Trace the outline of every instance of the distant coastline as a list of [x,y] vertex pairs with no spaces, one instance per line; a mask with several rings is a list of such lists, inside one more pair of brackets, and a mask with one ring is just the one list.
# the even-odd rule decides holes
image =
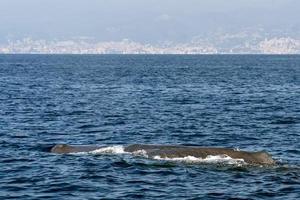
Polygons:
[[[244,42],[228,44],[227,46],[222,45],[222,42],[216,42],[200,40],[184,43],[163,43],[159,45],[157,44],[146,44],[124,39],[120,41],[101,42],[86,40],[55,40],[51,41],[45,40],[34,40],[30,38],[26,38],[21,40],[9,41],[5,44],[0,44],[0,54],[98,54],[156,54],[160,55],[169,54],[190,54],[194,55],[211,54],[273,54],[277,55],[280,54],[300,54],[300,40],[295,39],[288,37],[284,38],[284,37],[279,38],[275,38],[265,39],[257,41]],[[227,40],[226,43],[230,43]]]
[[77,56],[75,55],[81,56],[79,55],[86,56],[98,56],[96,55],[102,56],[100,55],[107,56],[300,56],[300,53],[290,53],[292,54],[284,53],[275,53],[271,54],[265,53],[192,53],[187,54],[183,53],[165,53],[161,54],[157,53],[38,53],[34,52],[28,53],[1,53],[0,51],[0,56],[3,55],[11,56],[16,55],[27,55],[56,56]]

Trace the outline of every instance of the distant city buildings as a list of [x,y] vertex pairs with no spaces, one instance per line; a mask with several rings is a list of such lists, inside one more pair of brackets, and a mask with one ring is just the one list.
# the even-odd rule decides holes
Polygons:
[[274,38],[267,40],[267,39],[259,43],[259,48],[261,52],[261,53],[272,54],[299,54],[300,52],[300,40],[296,40],[292,38],[286,37],[288,38]]
[[49,41],[43,40],[34,40],[30,38],[26,38],[22,40],[8,41],[7,44],[0,44],[0,53],[5,54],[16,54],[20,53],[29,54],[228,54],[257,54],[261,53],[266,54],[300,54],[300,40],[295,39],[288,37],[279,37],[269,38],[269,39],[241,33],[242,34],[230,35],[221,35],[217,37],[209,39],[204,39],[198,38],[188,43],[172,44],[174,43],[159,45],[143,44],[125,39],[121,41],[103,42],[96,42],[83,39],[66,40],[62,41],[58,40]]

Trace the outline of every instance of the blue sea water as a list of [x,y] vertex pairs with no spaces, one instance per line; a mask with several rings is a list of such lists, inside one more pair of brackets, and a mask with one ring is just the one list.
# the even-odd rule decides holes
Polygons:
[[[262,55],[0,55],[0,199],[191,199],[300,199],[300,56],[284,55],[280,56]],[[267,150],[280,164],[272,167],[257,167],[216,164],[210,164],[157,160],[123,154],[95,154],[61,155],[49,153],[49,148],[56,143],[78,144],[121,145],[138,143],[149,144],[174,144],[229,147],[252,151]]]

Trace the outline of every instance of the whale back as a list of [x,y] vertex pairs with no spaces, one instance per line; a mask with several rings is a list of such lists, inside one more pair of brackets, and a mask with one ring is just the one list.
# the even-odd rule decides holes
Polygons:
[[64,154],[68,153],[72,153],[87,152],[95,150],[99,148],[98,146],[79,145],[75,146],[77,145],[58,144],[51,148],[51,152],[53,153]]
[[253,155],[254,158],[256,163],[260,163],[266,165],[271,165],[276,164],[276,162],[272,157],[270,154],[265,151],[261,151],[259,152],[254,152]]
[[[226,155],[234,159],[243,159],[247,163],[253,165],[271,165],[276,164],[271,155],[264,151],[257,152],[239,151],[229,148],[220,148],[187,146],[175,145],[153,145],[135,144],[124,147],[125,152],[131,153],[142,150],[146,152],[148,157],[151,158],[158,156],[162,158],[180,158],[184,157],[191,156],[204,159],[209,156]],[[94,150],[99,149],[99,146],[77,145],[58,144],[51,148],[52,153],[64,154],[68,153],[89,152]]]
[[152,145],[134,144],[126,147],[124,151],[131,152],[142,150],[146,151],[148,156],[151,157],[159,156],[163,158],[177,158],[182,157],[191,156],[204,159],[208,156],[225,155],[235,159],[243,159],[246,163],[256,165],[256,164],[261,165],[271,165],[276,163],[272,158],[267,152],[263,151],[258,152],[238,151],[234,149],[228,148],[222,148],[200,147],[189,146],[161,145]]

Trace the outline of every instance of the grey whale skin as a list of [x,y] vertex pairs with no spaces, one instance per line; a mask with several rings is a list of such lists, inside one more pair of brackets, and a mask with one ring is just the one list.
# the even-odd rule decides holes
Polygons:
[[[242,151],[238,151],[233,149],[227,148],[200,147],[191,146],[171,145],[155,145],[137,144],[133,144],[124,147],[124,151],[130,153],[141,150],[144,150],[150,158],[155,156],[159,156],[162,158],[176,158],[180,157],[193,156],[199,158],[205,158],[209,155],[226,155],[232,158],[237,159],[244,159],[245,163],[256,165],[274,165],[275,163],[271,155],[264,151],[254,152]],[[52,153],[64,154],[69,153],[89,152],[103,147],[104,146],[81,145],[76,145],[58,144],[51,148]]]

